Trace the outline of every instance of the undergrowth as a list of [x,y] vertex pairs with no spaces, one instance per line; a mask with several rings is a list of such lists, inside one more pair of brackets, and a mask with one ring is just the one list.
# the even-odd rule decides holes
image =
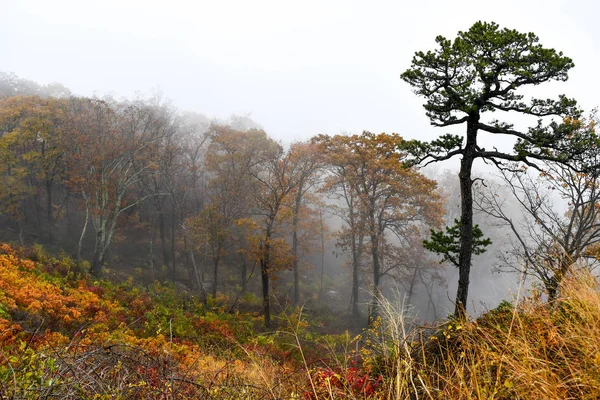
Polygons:
[[229,311],[231,300],[221,296],[204,305],[194,295],[169,284],[157,283],[143,288],[131,282],[90,281],[84,269],[65,256],[51,257],[38,248],[26,252],[0,243],[0,398],[14,399],[270,399],[593,399],[600,398],[600,296],[598,279],[582,272],[564,279],[559,300],[549,305],[535,294],[514,304],[506,302],[473,321],[448,320],[433,326],[419,327],[403,306],[381,299],[380,316],[361,334],[320,334],[315,318],[299,309],[277,315],[278,329],[269,331],[262,329],[260,314]]

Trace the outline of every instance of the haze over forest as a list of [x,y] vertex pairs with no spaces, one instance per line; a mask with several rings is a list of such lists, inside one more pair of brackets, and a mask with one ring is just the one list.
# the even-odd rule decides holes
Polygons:
[[[127,398],[390,398],[403,399],[428,394],[430,398],[528,398],[542,391],[547,398],[594,398],[600,391],[600,380],[592,367],[600,358],[600,345],[579,341],[597,333],[600,244],[600,145],[595,72],[598,62],[600,30],[591,16],[597,5],[581,1],[578,8],[559,1],[509,3],[489,10],[475,2],[448,3],[400,5],[385,1],[370,5],[339,1],[286,5],[280,2],[173,3],[167,8],[141,3],[10,3],[0,34],[21,39],[0,44],[0,358],[0,396],[86,398],[119,394]],[[548,371],[542,383],[535,378],[540,370]]]
[[[148,174],[146,178],[128,175],[125,163],[110,179],[125,177],[131,180],[122,190],[125,195],[116,212],[109,208],[116,206],[115,199],[103,207],[80,195],[87,189],[71,176],[65,176],[64,158],[78,159],[75,169],[95,168],[92,159],[85,165],[81,159],[106,150],[104,157],[118,157],[117,150],[133,151],[132,143],[112,134],[82,150],[79,137],[73,131],[52,146],[67,148],[77,152],[54,159],[50,196],[41,192],[48,189],[48,181],[31,176],[32,189],[21,189],[12,181],[8,187],[23,196],[23,205],[3,213],[5,223],[1,238],[26,244],[41,243],[57,250],[61,249],[107,267],[123,279],[135,270],[140,282],[147,284],[155,279],[179,281],[191,290],[197,283],[189,255],[192,248],[208,294],[214,289],[236,296],[246,281],[256,296],[260,296],[259,276],[249,243],[242,244],[228,235],[222,239],[207,238],[206,224],[233,223],[262,213],[255,203],[257,186],[244,187],[248,171],[237,170],[258,151],[267,151],[270,145],[278,148],[272,157],[295,157],[293,149],[303,156],[314,158],[302,205],[298,259],[302,290],[298,304],[317,298],[336,310],[348,311],[352,301],[352,268],[351,251],[344,243],[343,235],[347,225],[341,212],[346,206],[338,190],[325,190],[328,173],[323,163],[323,150],[299,142],[284,147],[268,136],[261,137],[262,127],[250,118],[233,115],[229,120],[210,120],[203,115],[174,109],[162,96],[119,101],[107,96],[82,106],[71,94],[70,90],[61,84],[42,85],[3,72],[0,87],[5,112],[28,112],[38,107],[61,107],[60,102],[71,103],[69,112],[82,113],[80,106],[89,108],[85,113],[115,113],[113,123],[127,123],[121,118],[135,118],[137,124],[156,124],[145,145],[158,146],[154,163],[175,162],[165,172]],[[425,225],[409,242],[416,252],[410,256],[421,260],[410,266],[400,259],[407,254],[389,255],[392,268],[382,282],[386,294],[406,303],[420,319],[432,320],[451,313],[457,278],[456,267],[422,248],[420,241],[426,237],[429,228]],[[471,290],[473,301],[469,312],[480,314],[518,291],[520,274],[500,274],[498,269],[503,263],[501,254],[513,250],[509,230],[499,226],[493,218],[480,214],[476,219],[494,245],[474,262]],[[442,218],[429,227],[438,227],[460,217],[460,196],[455,172],[431,166],[423,170],[424,175],[437,182],[439,215],[431,218]],[[372,282],[367,245],[360,260],[358,305],[364,318],[368,313]],[[281,303],[294,301],[292,259],[284,258],[276,274],[276,292]],[[283,216],[276,236],[286,242],[287,252],[292,242],[290,216]],[[111,217],[116,214],[118,218],[114,228],[114,240],[98,242],[97,234],[110,229]],[[506,213],[519,216],[520,210],[505,188]],[[227,157],[215,154],[225,150],[244,154],[229,158],[233,171],[213,164],[228,161]],[[221,206],[231,215],[213,221],[207,211]],[[347,140],[342,147],[361,142],[360,136],[339,135]],[[20,157],[47,157],[34,148]],[[221,247],[219,265],[215,268],[215,242]],[[405,245],[389,235],[385,237],[400,249]],[[96,253],[103,246],[106,253],[102,260],[95,260]],[[564,207],[564,200],[557,196],[554,201],[559,210]],[[226,187],[215,193],[215,185],[223,180]],[[85,209],[89,200],[90,216],[86,225]],[[13,200],[8,190],[4,198],[9,206]],[[87,182],[96,190],[101,182]],[[287,199],[282,208],[291,209],[292,205]],[[217,269],[218,285],[213,286]],[[373,134],[374,143],[382,137]],[[422,194],[433,195],[430,188]],[[420,270],[426,275],[412,275]],[[223,233],[232,227],[222,226]],[[50,213],[47,202],[53,203]]]
[[[215,123],[243,131],[252,128],[264,129],[269,136],[286,148],[297,139],[307,140],[317,134],[358,134],[364,131],[398,133],[405,139],[430,139],[441,133],[428,124],[417,98],[397,77],[409,60],[406,56],[431,39],[426,30],[441,26],[435,33],[454,32],[465,25],[460,22],[473,19],[461,13],[445,24],[435,24],[447,11],[448,4],[440,4],[429,25],[415,24],[409,14],[420,14],[424,5],[411,5],[410,13],[386,2],[365,8],[356,4],[326,3],[314,14],[311,4],[290,8],[268,3],[218,5],[198,4],[185,16],[174,8],[161,12],[151,7],[137,7],[134,1],[118,13],[107,3],[93,5],[87,9],[65,4],[54,6],[10,3],[9,10],[14,17],[1,28],[21,37],[24,46],[2,45],[7,62],[3,67],[4,95],[40,95],[66,98],[71,94],[111,98],[119,101],[159,105],[204,139]],[[522,24],[542,35],[545,43],[569,48],[569,53],[583,66],[574,69],[567,83],[550,83],[537,89],[536,96],[564,93],[575,96],[586,111],[597,105],[585,77],[598,54],[593,38],[596,27],[584,13],[565,12],[558,1],[555,7],[538,7],[534,4],[521,5],[518,15],[510,5],[498,10],[478,9],[482,16],[493,12],[495,21],[505,19],[518,29]],[[477,222],[486,226],[486,234],[494,238],[492,248],[474,262],[473,305],[481,311],[496,304],[517,287],[518,276],[493,273],[502,262],[497,257],[511,241],[508,230],[494,226],[493,220],[480,215]],[[445,169],[456,170],[457,160],[428,166],[423,172],[438,182],[445,196],[446,222],[451,223],[459,214],[458,184]],[[454,266],[441,267],[436,297],[436,317],[450,310],[457,278]],[[342,224],[329,211],[325,213],[326,222],[334,227],[328,235],[325,270],[338,271],[347,261],[343,252],[336,248],[335,230]],[[36,20],[36,29],[48,28],[41,37],[13,22],[26,15]],[[511,139],[498,140],[482,134],[482,144],[510,150]],[[349,293],[338,293],[349,285],[339,284],[328,288],[341,304],[348,303]],[[38,70],[28,59],[34,52],[54,61]],[[475,164],[481,176],[494,179],[495,169],[481,162]],[[307,262],[313,274],[320,261],[314,244]],[[532,123],[525,118],[509,115],[518,125]],[[565,29],[557,32],[548,21],[558,20]],[[423,318],[431,319],[431,310],[418,306]],[[561,211],[566,204],[559,197],[553,199]],[[360,21],[365,28],[360,31],[349,28]],[[385,19],[373,26],[369,16]],[[200,139],[203,153],[208,149],[208,141]],[[164,254],[163,259],[154,261],[159,265],[168,264]],[[202,23],[195,23],[195,15],[203,15]],[[104,24],[102,16],[111,19],[111,24]],[[57,51],[64,56],[58,57],[49,53]],[[156,30],[159,17],[163,28]],[[73,244],[75,236],[63,244]],[[231,5],[239,12],[229,12]],[[20,53],[26,47],[33,51]],[[405,23],[390,23],[399,19]]]
[[148,93],[157,88],[180,109],[201,113],[210,118],[228,119],[231,114],[248,115],[276,139],[288,143],[322,133],[396,132],[409,139],[431,140],[441,133],[430,125],[421,108],[421,102],[398,77],[409,65],[413,53],[420,49],[428,49],[436,35],[451,37],[478,20],[494,21],[522,32],[536,32],[545,46],[562,50],[577,63],[567,83],[542,85],[535,90],[541,97],[564,93],[577,99],[586,111],[599,106],[595,93],[595,66],[600,63],[599,27],[595,19],[599,6],[592,0],[506,1],[499,7],[470,0],[450,3],[444,1],[401,3],[393,1],[366,3],[351,1],[311,1],[293,4],[267,0],[248,2],[231,0],[219,2],[175,0],[167,5],[151,1],[92,1],[83,6],[75,0],[61,0],[50,3],[43,1],[2,1],[3,21],[0,27],[2,37],[15,39],[0,42],[1,70],[44,84],[60,82],[77,94],[87,96],[114,93],[116,97],[131,97],[138,91]]

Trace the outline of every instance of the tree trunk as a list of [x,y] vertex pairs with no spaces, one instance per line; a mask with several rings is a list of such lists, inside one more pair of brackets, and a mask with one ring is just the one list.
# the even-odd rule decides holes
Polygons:
[[369,326],[377,318],[378,314],[378,305],[380,293],[379,289],[380,277],[380,268],[379,245],[379,239],[376,233],[374,235],[372,232],[371,237],[371,251],[373,266],[373,295],[371,312],[369,316]]
[[89,218],[89,208],[86,202],[86,209],[84,226],[83,226],[81,234],[79,239],[77,253],[77,265],[81,261],[81,257],[83,241],[85,236],[88,224]]
[[188,281],[190,282],[194,282],[194,280],[193,271],[191,267],[191,263],[186,243],[185,245],[184,243],[185,266],[186,271],[187,269],[188,275]]
[[548,295],[548,302],[551,303],[555,301],[558,295],[558,289],[559,285],[558,280],[556,276],[552,276],[552,277],[544,282],[545,287]]
[[170,263],[168,249],[167,244],[165,222],[164,207],[161,199],[157,202],[158,212],[158,218],[159,232],[160,238],[163,257],[163,265],[168,267]]
[[19,241],[21,246],[24,246],[25,244],[24,230],[23,225],[23,221],[20,219],[22,218],[17,217],[17,225]]
[[90,274],[97,278],[99,278],[101,274],[101,270],[104,262],[105,247],[103,237],[103,230],[98,230],[96,234],[96,242],[95,247],[92,264],[90,268]]
[[292,228],[293,229],[292,238],[293,264],[294,293],[294,307],[297,307],[299,303],[299,271],[298,248],[298,239],[297,235],[298,223],[298,219],[299,205],[297,197],[293,213]]
[[324,232],[324,228],[322,215],[322,211],[320,208],[319,213],[320,222],[321,250],[321,262],[320,281],[319,300],[323,300],[323,290],[324,270],[324,257],[325,253]]
[[437,310],[434,299],[433,298],[433,281],[428,282],[424,282],[422,278],[421,280],[425,287],[427,295],[428,295],[428,305],[426,315],[425,319],[426,318],[427,319],[429,312],[430,306],[433,312],[433,316],[432,320],[434,321],[438,319],[438,315]]
[[54,223],[52,209],[52,181],[47,178],[45,182],[46,184],[46,190],[47,194],[46,199],[47,214],[48,234],[49,243],[52,244],[53,240],[53,227]]
[[419,269],[419,266],[417,262],[414,267],[413,273],[411,279],[406,295],[406,305],[410,307],[412,297],[414,293],[414,289],[416,285],[417,274]]
[[270,309],[269,286],[270,251],[271,227],[274,221],[274,217],[269,220],[262,246],[261,258],[260,262],[261,268],[262,290],[263,297],[264,323],[267,328],[271,327]]
[[266,328],[268,328],[271,326],[270,311],[269,286],[268,263],[269,263],[268,256],[269,247],[266,243],[264,246],[264,254],[260,261],[261,267],[262,290],[263,300],[264,322]]
[[559,268],[550,279],[547,279],[544,283],[548,296],[548,302],[550,303],[554,302],[557,298],[559,294],[560,285],[563,279],[567,274],[573,263],[572,260],[575,259],[571,254],[564,254],[559,256],[557,261],[558,261]]
[[156,281],[155,280],[155,272],[154,263],[153,244],[153,239],[151,239],[149,245],[149,261],[152,279],[152,282]]
[[193,269],[196,280],[197,287],[200,295],[200,300],[204,303],[206,303],[207,298],[206,293],[204,286],[204,284],[196,262],[194,254],[193,249],[190,248],[188,251],[189,251]]
[[[36,194],[37,195],[33,195],[33,199],[35,214],[35,218],[39,228],[43,227],[42,226],[42,215],[39,196]],[[27,213],[25,213],[25,217],[27,221],[28,218]]]
[[362,235],[358,235],[358,241],[355,234],[352,234],[352,244],[353,252],[352,256],[353,260],[352,271],[352,289],[351,312],[352,318],[356,323],[360,317],[358,308],[359,292],[359,274],[360,260],[362,256],[363,240],[364,240]]
[[182,223],[182,227],[184,242],[185,249],[191,262],[194,275],[198,292],[200,296],[200,300],[204,303],[206,303],[207,297],[202,277],[195,259],[194,251],[189,239],[188,234],[187,227]]
[[216,296],[217,291],[218,275],[218,268],[220,261],[220,256],[217,255],[213,260],[213,281],[212,294],[213,300]]
[[292,247],[294,259],[293,263],[294,291],[294,307],[297,307],[300,301],[299,286],[299,267],[298,244],[298,228],[299,216],[303,193],[304,187],[304,178],[301,178],[298,184],[294,205],[292,219],[293,236],[292,239]]
[[469,278],[472,258],[473,236],[473,203],[472,186],[473,182],[472,177],[472,165],[475,157],[476,147],[477,126],[479,119],[479,114],[474,113],[470,115],[467,125],[467,141],[465,146],[460,168],[459,176],[461,199],[461,228],[460,233],[461,239],[459,257],[459,277],[454,314],[457,318],[466,317],[466,312],[469,284]]
[[171,279],[174,283],[176,279],[176,240],[175,242],[176,236],[176,217],[174,212],[172,218],[171,231],[171,264],[172,262],[171,269]]
[[244,254],[240,254],[241,256],[242,261],[241,276],[241,294],[244,294],[246,290],[247,282],[247,263],[246,258]]
[[70,206],[70,193],[68,189],[66,189],[65,198],[65,216],[67,224],[67,236],[70,240],[72,233],[72,218]]

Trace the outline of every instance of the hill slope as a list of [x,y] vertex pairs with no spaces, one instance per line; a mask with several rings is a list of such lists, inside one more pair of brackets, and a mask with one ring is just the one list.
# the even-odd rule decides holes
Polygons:
[[347,398],[436,399],[594,399],[600,397],[600,294],[598,278],[582,273],[564,280],[559,301],[552,305],[544,304],[536,294],[515,306],[506,302],[473,322],[447,321],[435,327],[410,327],[408,320],[389,303],[382,305],[382,317],[360,335],[317,335],[299,311],[279,317],[280,329],[276,332],[261,332],[261,316],[255,313],[227,313],[218,298],[206,306],[181,289],[157,283],[147,288],[136,287],[132,282],[90,281],[80,267],[67,257],[51,258],[37,248],[28,252],[0,243],[0,398],[129,399],[261,399],[266,398],[343,399]]

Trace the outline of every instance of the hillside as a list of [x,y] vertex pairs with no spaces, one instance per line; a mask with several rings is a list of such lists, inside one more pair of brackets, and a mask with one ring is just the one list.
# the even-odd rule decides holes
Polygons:
[[382,318],[358,336],[317,334],[314,328],[318,323],[315,315],[306,317],[299,312],[278,315],[279,330],[262,332],[259,313],[226,312],[224,299],[212,299],[205,305],[180,288],[158,283],[148,287],[137,287],[131,282],[90,281],[83,270],[67,257],[52,258],[37,247],[28,251],[1,244],[0,249],[0,377],[2,398],[127,399],[213,398],[218,399],[306,398],[408,398],[461,399],[489,398],[592,399],[600,395],[600,342],[594,339],[600,335],[600,293],[597,279],[585,275],[564,280],[563,297],[552,307],[541,303],[539,295],[523,300],[516,309],[507,302],[474,321],[464,324],[450,321],[435,327],[409,327],[409,322],[388,303],[384,303]]
[[188,294],[169,286],[156,284],[146,289],[135,287],[129,282],[119,284],[88,280],[69,258],[54,259],[37,252],[29,255],[3,244],[0,248],[0,316],[2,355],[0,373],[2,398],[238,398],[248,396],[260,399],[269,393],[269,389],[281,386],[291,367],[283,351],[279,360],[269,338],[255,334],[254,327],[261,319],[253,315],[227,314],[217,306],[205,307]]

